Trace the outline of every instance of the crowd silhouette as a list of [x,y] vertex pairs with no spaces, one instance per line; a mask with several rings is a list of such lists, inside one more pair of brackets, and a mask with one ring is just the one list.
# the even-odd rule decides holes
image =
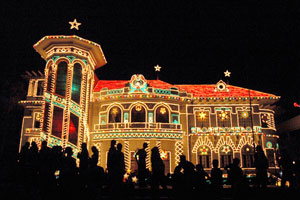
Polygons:
[[[75,159],[73,151],[71,147],[67,147],[63,149],[59,146],[48,147],[47,142],[43,141],[40,150],[35,142],[27,142],[21,149],[18,160],[18,165],[15,174],[15,182],[6,192],[10,192],[10,199],[58,199],[73,198],[103,199],[105,195],[109,199],[133,199],[136,189],[143,190],[150,188],[152,199],[158,199],[161,191],[172,190],[171,195],[173,199],[192,198],[194,195],[212,199],[221,199],[224,194],[224,174],[228,175],[226,184],[231,186],[231,193],[230,198],[235,199],[246,198],[250,191],[249,181],[247,181],[240,166],[240,159],[234,158],[232,163],[223,169],[219,169],[219,160],[212,160],[213,168],[207,173],[201,164],[195,165],[186,159],[185,155],[181,155],[179,164],[175,168],[173,174],[165,175],[165,166],[160,154],[158,146],[151,149],[151,156],[148,155],[148,144],[144,143],[142,148],[137,151],[135,156],[138,167],[137,172],[127,172],[125,167],[124,154],[122,151],[122,144],[112,140],[108,153],[106,170],[98,165],[99,152],[95,146],[91,146],[91,152],[89,153],[86,142],[82,144],[81,150],[77,155],[78,160]],[[268,180],[267,172],[268,166],[268,161],[261,147],[257,145],[255,156],[256,178],[254,183],[254,187],[263,190],[267,188]],[[147,167],[146,160],[147,156],[150,156],[151,166],[151,172]]]

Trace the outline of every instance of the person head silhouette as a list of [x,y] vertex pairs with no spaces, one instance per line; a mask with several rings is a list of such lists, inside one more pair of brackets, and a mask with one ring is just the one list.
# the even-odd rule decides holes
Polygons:
[[217,159],[214,159],[212,164],[213,164],[214,169],[215,168],[218,168],[218,165],[219,163]]
[[145,149],[149,146],[148,145],[145,141],[145,143],[143,143],[143,149]]
[[117,150],[121,151],[122,149],[122,145],[123,144],[119,143],[117,145]]
[[116,144],[116,140],[111,140],[111,147],[114,148]]
[[71,157],[73,155],[73,151],[71,147],[66,147],[65,152],[67,156],[67,157]]

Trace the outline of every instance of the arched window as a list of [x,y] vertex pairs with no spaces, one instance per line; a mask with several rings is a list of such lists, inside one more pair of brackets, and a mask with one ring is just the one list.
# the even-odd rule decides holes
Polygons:
[[205,145],[203,145],[199,147],[198,156],[199,154],[199,165],[200,163],[203,167],[204,168],[210,168],[211,164],[210,165],[211,161],[211,152],[209,147]]
[[156,122],[159,123],[169,123],[169,113],[168,109],[164,106],[161,106],[157,108],[156,111]]
[[254,155],[253,148],[248,145],[245,145],[242,149],[242,153],[243,167],[246,168],[254,167]]
[[228,145],[223,145],[219,150],[220,156],[220,160],[221,168],[225,168],[227,166],[232,163],[233,159],[233,152],[232,148]]
[[66,88],[67,72],[67,63],[65,62],[61,62],[58,64],[57,71],[56,84],[55,93],[60,95],[64,97],[65,96]]
[[109,123],[120,123],[121,121],[121,113],[122,115],[121,110],[119,107],[115,106],[111,108],[109,112]]
[[145,122],[146,120],[146,111],[144,107],[144,106],[141,105],[141,104],[137,104],[132,108],[131,113],[131,122]]
[[73,71],[72,88],[72,94],[71,99],[75,101],[76,103],[80,104],[80,98],[81,86],[82,72],[82,68],[80,64],[78,63],[77,62],[74,66]]

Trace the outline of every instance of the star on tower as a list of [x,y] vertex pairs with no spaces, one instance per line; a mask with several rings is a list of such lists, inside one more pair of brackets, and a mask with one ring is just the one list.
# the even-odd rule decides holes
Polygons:
[[155,67],[154,65],[155,71],[157,74],[157,80],[159,80],[159,74],[161,67],[162,66],[157,65]]
[[159,72],[161,68],[161,66],[157,65],[155,67],[154,65],[155,71],[158,71]]
[[230,77],[231,71],[230,73],[227,69],[224,73],[225,75],[225,77]]
[[71,20],[69,23],[71,25],[70,29],[76,28],[74,29],[79,30],[79,26],[82,24],[76,21],[78,20],[74,19],[73,23]]

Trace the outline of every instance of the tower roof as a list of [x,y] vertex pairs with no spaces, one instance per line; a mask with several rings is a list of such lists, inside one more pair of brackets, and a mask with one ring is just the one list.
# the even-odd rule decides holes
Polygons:
[[95,62],[95,69],[96,69],[106,64],[107,62],[104,55],[100,45],[94,42],[87,40],[75,35],[71,36],[59,35],[55,35],[57,36],[46,36],[44,37],[35,44],[33,46],[36,51],[40,54],[43,59],[47,60],[48,58],[47,52],[53,47],[56,46],[71,46],[78,47],[87,51],[91,54],[92,57]]

